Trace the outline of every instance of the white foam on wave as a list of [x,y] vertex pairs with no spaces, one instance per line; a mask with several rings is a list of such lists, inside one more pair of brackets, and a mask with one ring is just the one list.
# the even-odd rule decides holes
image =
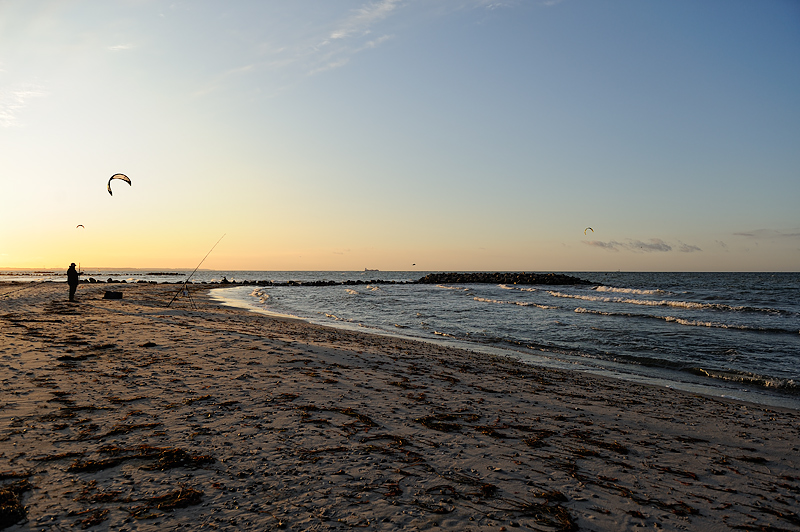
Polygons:
[[664,291],[659,289],[649,290],[626,288],[615,287],[607,286],[597,286],[594,290],[598,292],[626,293],[633,294],[644,295],[648,295],[661,294],[665,293]]
[[526,292],[535,292],[539,290],[535,288],[527,288],[511,286],[503,284],[502,284],[498,286],[502,289],[511,290],[516,290]]
[[255,289],[251,292],[250,296],[256,298],[258,298],[260,303],[262,304],[266,304],[270,297],[271,296],[264,291],[260,289]]
[[558,307],[553,306],[543,305],[531,302],[505,301],[478,297],[474,297],[473,300],[480,302],[498,304],[504,304],[521,306],[528,307],[528,306],[533,307],[544,309],[557,309]]
[[610,297],[592,296],[576,294],[568,294],[560,292],[548,291],[548,294],[554,297],[575,299],[587,301],[629,304],[645,306],[655,306],[670,307],[690,309],[711,309],[731,311],[739,311],[748,310],[749,307],[735,306],[713,303],[701,303],[686,301],[654,300],[636,299],[621,297]]
[[352,295],[358,295],[358,293],[356,290],[349,288],[348,288],[344,291],[349,294]]
[[[638,316],[640,317],[658,319],[668,322],[677,323],[681,325],[692,326],[727,329],[752,330],[759,330],[748,326],[733,325],[717,322],[694,320],[685,319],[672,316]],[[573,311],[579,313],[592,314],[606,316],[637,316],[634,315],[594,310],[578,307]]]
[[440,288],[448,290],[464,291],[468,291],[469,289],[470,288],[463,287],[459,287],[440,285],[436,285],[437,288]]
[[326,318],[332,319],[335,321],[340,321],[344,322],[353,323],[354,321],[355,320],[340,317],[335,315],[336,314],[325,313]]

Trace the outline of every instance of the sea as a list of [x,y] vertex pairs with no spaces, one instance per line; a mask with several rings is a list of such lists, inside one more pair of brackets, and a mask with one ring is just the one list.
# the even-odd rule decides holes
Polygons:
[[[294,317],[320,325],[449,345],[489,356],[508,356],[532,365],[583,372],[713,396],[743,400],[765,405],[800,409],[800,273],[665,273],[643,272],[561,272],[590,282],[585,285],[443,284],[414,284],[430,271],[198,271],[190,277],[192,283],[232,281],[231,287],[212,289],[212,297],[224,304],[262,313]],[[192,273],[188,271],[103,270],[84,274],[102,280],[181,283]],[[64,272],[0,272],[0,280],[63,281]],[[271,282],[271,285],[244,285],[240,282]]]

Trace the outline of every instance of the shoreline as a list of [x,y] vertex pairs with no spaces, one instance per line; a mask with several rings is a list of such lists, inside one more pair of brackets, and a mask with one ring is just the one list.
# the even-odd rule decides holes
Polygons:
[[106,285],[80,284],[77,304],[68,303],[62,282],[14,293],[0,302],[0,359],[7,369],[0,397],[0,489],[17,484],[28,519],[8,530],[55,530],[65,526],[101,526],[123,530],[194,529],[264,530],[280,525],[287,530],[345,530],[362,526],[374,530],[433,529],[456,530],[612,530],[644,526],[667,530],[775,527],[800,531],[800,520],[793,509],[800,506],[800,412],[705,396],[568,371],[546,369],[499,357],[489,358],[450,347],[331,328],[220,305],[209,296],[210,285],[190,285],[196,310],[185,297],[166,308],[176,285],[126,284],[122,300],[102,300]]
[[655,367],[625,365],[580,359],[544,350],[525,351],[511,347],[500,347],[478,343],[472,343],[453,338],[431,338],[412,336],[399,331],[368,327],[347,322],[324,323],[324,320],[279,313],[262,308],[240,297],[225,297],[225,290],[251,286],[236,286],[222,285],[209,289],[210,298],[225,305],[272,317],[302,320],[311,325],[390,338],[396,338],[457,348],[485,356],[498,356],[510,358],[535,367],[579,372],[601,377],[678,390],[721,399],[728,399],[777,408],[784,408],[800,411],[800,397],[768,387],[739,385],[734,381],[712,379],[707,383],[694,372],[683,372]]

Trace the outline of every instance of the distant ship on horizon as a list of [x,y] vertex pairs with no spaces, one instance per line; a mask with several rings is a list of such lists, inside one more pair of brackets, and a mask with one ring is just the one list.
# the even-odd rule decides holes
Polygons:
[[366,268],[365,267],[364,272],[374,272],[381,271],[378,269],[372,269]]

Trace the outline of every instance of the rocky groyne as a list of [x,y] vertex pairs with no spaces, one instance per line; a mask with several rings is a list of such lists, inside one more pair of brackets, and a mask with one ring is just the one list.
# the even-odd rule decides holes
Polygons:
[[[541,285],[589,285],[595,283],[565,274],[547,273],[507,272],[451,272],[429,274],[417,280],[402,281],[374,279],[365,279],[338,281],[325,280],[307,281],[290,280],[281,282],[262,280],[249,280],[229,281],[225,279],[218,282],[194,281],[159,282],[143,280],[129,282],[137,284],[194,284],[209,285],[214,287],[237,286],[318,286],[396,284],[473,284],[477,283],[496,284]],[[105,281],[91,277],[80,281],[82,283],[91,283],[126,284],[130,281],[109,279]]]

